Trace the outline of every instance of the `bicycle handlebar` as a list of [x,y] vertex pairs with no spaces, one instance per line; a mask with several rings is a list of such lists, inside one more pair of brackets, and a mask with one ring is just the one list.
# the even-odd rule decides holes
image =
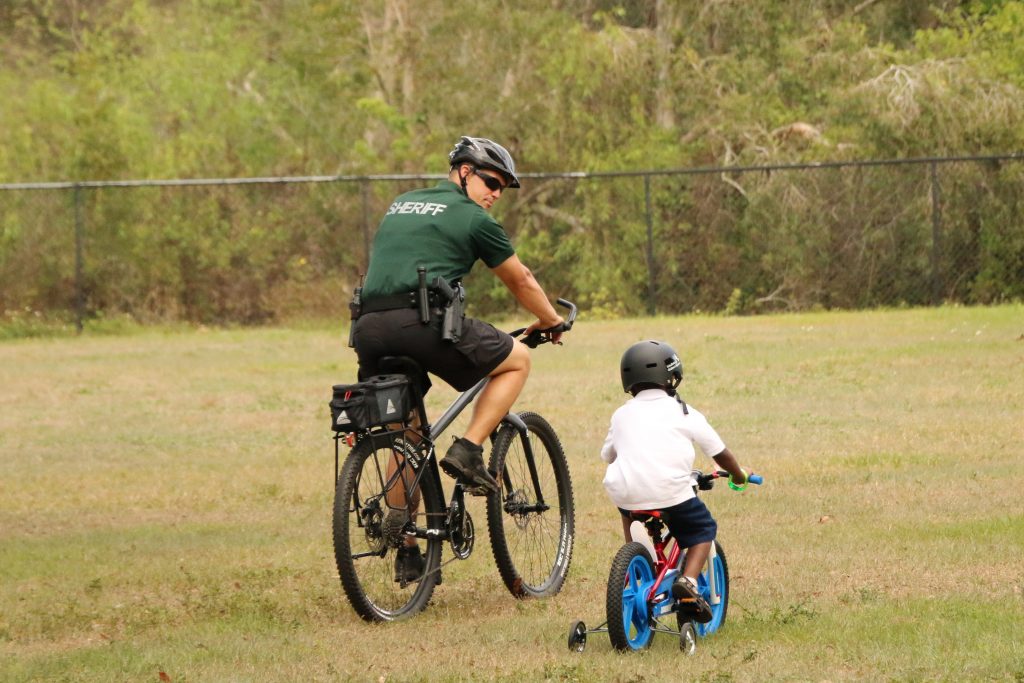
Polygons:
[[[728,472],[723,470],[707,473],[700,472],[699,470],[695,470],[696,479],[699,490],[709,490],[713,485],[714,480],[720,478],[727,478],[730,476]],[[748,483],[759,485],[763,484],[764,480],[761,475],[750,473],[747,479]]]
[[[577,315],[577,307],[574,303],[562,298],[557,298],[556,303],[563,307],[568,309],[568,314],[565,320],[561,323],[552,327],[544,329],[535,329],[531,333],[521,340],[525,344],[530,348],[535,348],[541,344],[553,341],[552,336],[553,334],[565,332],[571,330]],[[528,329],[524,327],[509,333],[514,338],[519,337]]]

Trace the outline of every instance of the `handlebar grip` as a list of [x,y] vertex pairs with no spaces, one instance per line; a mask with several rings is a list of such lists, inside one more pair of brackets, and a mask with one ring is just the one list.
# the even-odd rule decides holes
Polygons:
[[[549,329],[535,329],[521,341],[531,348],[535,348],[542,343],[552,341],[551,337],[545,336],[552,334],[566,332],[572,329],[573,324],[576,318],[578,310],[575,304],[565,299],[559,298],[556,303],[570,310],[563,322]],[[525,332],[527,328],[520,328],[509,333],[514,338],[520,337]]]
[[563,307],[568,308],[569,312],[565,320],[562,325],[562,331],[570,331],[578,314],[577,306],[572,302],[562,298],[557,298],[556,303]]
[[761,475],[755,474],[750,474],[748,477],[748,482],[757,485],[762,485],[764,480]]

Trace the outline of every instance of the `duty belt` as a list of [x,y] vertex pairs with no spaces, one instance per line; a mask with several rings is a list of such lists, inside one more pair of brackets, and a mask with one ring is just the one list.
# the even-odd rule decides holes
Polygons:
[[[361,303],[361,314],[409,308],[417,308],[419,304],[419,297],[416,291],[406,293],[374,297]],[[428,294],[428,300],[430,308],[443,308],[448,303],[438,291],[430,290]]]

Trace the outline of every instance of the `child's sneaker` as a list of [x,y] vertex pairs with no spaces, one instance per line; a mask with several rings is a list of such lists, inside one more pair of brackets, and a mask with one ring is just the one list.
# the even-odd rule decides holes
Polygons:
[[681,613],[691,617],[699,623],[708,623],[713,617],[709,604],[698,594],[696,585],[688,578],[680,575],[672,585],[672,595],[679,603]]

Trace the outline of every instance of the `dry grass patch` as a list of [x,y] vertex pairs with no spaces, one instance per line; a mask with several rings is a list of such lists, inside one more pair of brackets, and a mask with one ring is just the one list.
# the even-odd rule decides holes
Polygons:
[[[342,331],[317,329],[150,332],[128,336],[0,343],[0,678],[5,680],[156,681],[161,670],[174,681],[383,680],[662,680],[683,668],[693,680],[1024,679],[1024,658],[1017,634],[1024,632],[1024,526],[1017,492],[1024,484],[1024,307],[1016,306],[733,318],[696,317],[580,322],[562,348],[539,348],[521,406],[547,416],[566,445],[576,493],[577,543],[569,579],[559,597],[518,603],[505,592],[490,556],[482,501],[469,503],[481,537],[470,561],[448,565],[430,607],[414,620],[380,627],[363,624],[344,601],[333,564],[329,527],[334,463],[326,407],[331,384],[354,378],[356,366]],[[601,623],[608,564],[619,543],[617,518],[600,484],[604,468],[597,455],[612,411],[623,400],[616,369],[621,350],[642,337],[668,339],[681,351],[687,371],[682,396],[706,413],[741,460],[766,475],[767,485],[737,496],[721,486],[708,495],[732,571],[733,598],[725,630],[701,643],[698,657],[682,662],[672,639],[657,637],[652,650],[626,657],[612,653],[606,639],[593,635],[585,655],[570,655],[564,642],[572,619]],[[428,403],[436,412],[454,396],[439,386]]]

